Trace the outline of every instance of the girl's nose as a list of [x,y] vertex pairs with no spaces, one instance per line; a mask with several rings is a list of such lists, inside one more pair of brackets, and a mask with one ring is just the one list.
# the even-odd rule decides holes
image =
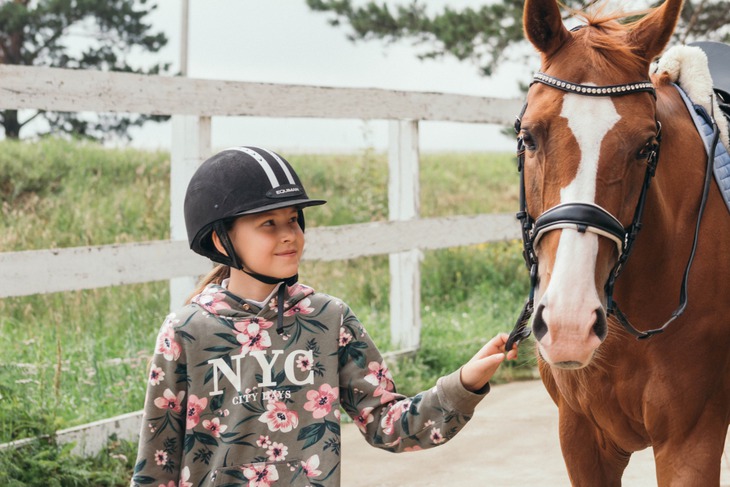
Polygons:
[[280,233],[280,235],[282,242],[287,242],[292,241],[295,237],[296,229],[289,225],[283,227]]

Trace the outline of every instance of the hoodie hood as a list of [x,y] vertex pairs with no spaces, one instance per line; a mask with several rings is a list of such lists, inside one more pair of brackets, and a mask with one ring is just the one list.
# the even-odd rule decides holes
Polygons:
[[[209,284],[202,292],[192,298],[191,303],[199,306],[209,313],[213,315],[231,319],[258,317],[272,321],[276,321],[278,316],[278,298],[281,294],[275,288],[262,309],[258,304],[244,299],[230,292],[218,284]],[[284,299],[283,313],[284,317],[292,316],[299,307],[308,305],[308,297],[314,293],[314,289],[299,283],[289,286],[283,283],[279,284],[285,288],[283,293]],[[284,319],[284,328],[293,321]]]

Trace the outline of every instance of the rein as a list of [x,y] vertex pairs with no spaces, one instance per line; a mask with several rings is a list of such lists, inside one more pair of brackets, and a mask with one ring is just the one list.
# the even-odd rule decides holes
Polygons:
[[[634,242],[642,225],[641,220],[646,200],[646,196],[657,167],[661,137],[661,123],[657,121],[657,142],[647,159],[647,166],[640,194],[631,225],[625,229],[617,218],[598,205],[587,203],[564,203],[549,209],[535,219],[530,216],[526,201],[524,167],[525,149],[522,137],[518,137],[517,165],[520,176],[520,207],[516,216],[520,220],[523,245],[523,254],[530,276],[530,291],[520,314],[505,346],[507,352],[532,333],[528,324],[534,310],[534,296],[538,281],[538,260],[534,249],[543,234],[552,230],[570,228],[582,233],[588,231],[613,240],[617,245],[619,256],[605,285],[607,300],[607,316],[613,314],[626,331],[638,339],[645,339],[664,331],[668,325],[683,313],[687,304],[687,285],[690,268],[696,251],[701,220],[708,196],[714,155],[709,156],[705,179],[692,248],[684,274],[680,292],[680,304],[667,321],[660,327],[646,331],[639,331],[632,325],[613,298],[614,286],[632,250]],[[567,92],[589,96],[620,96],[642,92],[650,92],[656,100],[656,91],[650,81],[618,85],[594,86],[571,83],[540,72],[534,76],[533,83],[540,83]],[[527,108],[526,102],[515,122],[515,130],[518,135],[521,130],[521,120]],[[720,133],[713,119],[714,134],[713,151]]]

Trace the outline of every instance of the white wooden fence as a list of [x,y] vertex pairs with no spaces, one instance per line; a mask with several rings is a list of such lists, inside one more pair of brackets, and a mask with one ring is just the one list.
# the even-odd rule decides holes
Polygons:
[[192,253],[187,246],[182,207],[187,182],[199,163],[211,154],[211,116],[254,116],[274,118],[377,119],[390,121],[389,152],[389,221],[308,229],[304,259],[336,260],[381,254],[390,254],[390,287],[391,333],[394,346],[407,351],[418,347],[420,335],[420,251],[519,238],[519,227],[513,215],[482,215],[419,219],[419,157],[418,124],[421,120],[511,125],[522,101],[450,94],[223,81],[49,68],[0,65],[0,106],[4,109],[38,109],[56,111],[121,112],[172,115],[170,240],[126,244],[0,253],[0,298],[170,279],[171,308],[179,307],[198,276],[210,270],[209,261]]

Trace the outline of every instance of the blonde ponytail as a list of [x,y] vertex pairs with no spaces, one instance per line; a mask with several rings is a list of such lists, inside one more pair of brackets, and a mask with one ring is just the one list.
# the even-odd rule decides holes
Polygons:
[[212,283],[221,284],[225,278],[226,279],[230,277],[230,266],[219,264],[200,280],[197,287],[194,292],[190,295],[186,301],[186,304],[191,304],[192,298],[201,293],[207,285]]

